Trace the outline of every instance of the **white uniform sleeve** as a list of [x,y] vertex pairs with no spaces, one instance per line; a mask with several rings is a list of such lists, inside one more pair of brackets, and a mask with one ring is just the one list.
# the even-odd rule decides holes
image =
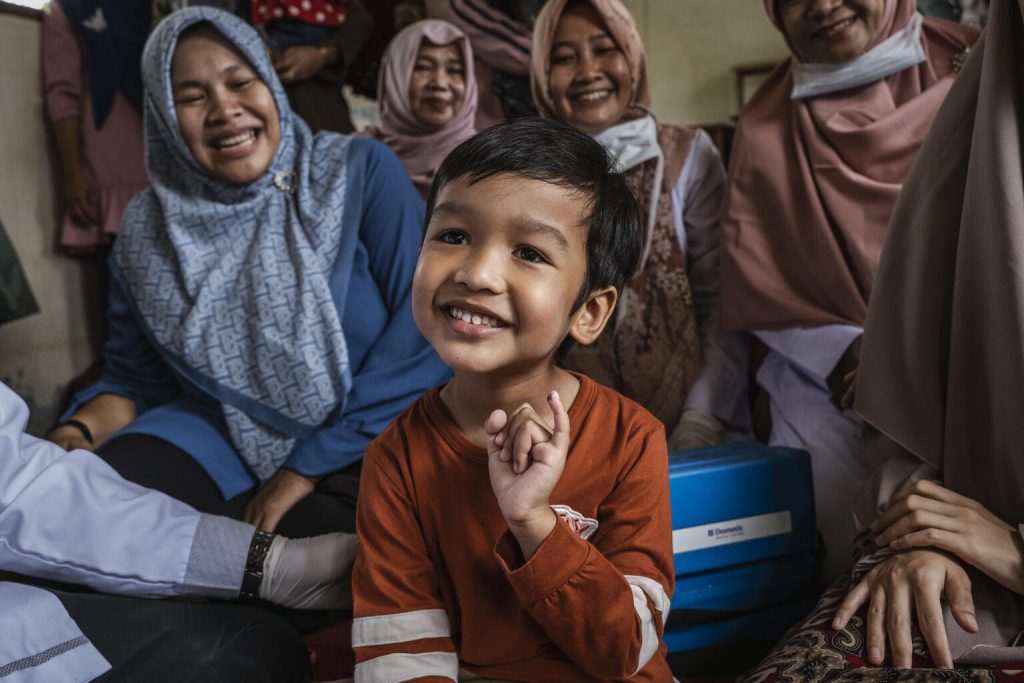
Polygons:
[[771,349],[815,379],[820,386],[827,389],[826,380],[853,340],[863,333],[863,328],[855,326],[834,324],[811,328],[796,328],[773,331],[757,331],[753,333]]
[[201,514],[185,504],[156,491],[127,482],[97,456],[86,451],[67,452],[52,443],[24,434],[29,412],[24,402],[9,388],[0,383],[0,570],[84,585],[106,592],[139,596],[199,595],[228,598],[238,595],[254,527],[226,518]]

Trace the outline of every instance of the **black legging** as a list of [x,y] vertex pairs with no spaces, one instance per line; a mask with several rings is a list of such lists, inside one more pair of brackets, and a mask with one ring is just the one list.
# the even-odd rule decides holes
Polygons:
[[[101,447],[96,453],[112,466],[122,477],[137,484],[163,492],[194,507],[201,512],[241,519],[244,509],[257,491],[251,490],[225,501],[218,487],[204,469],[186,452],[164,440],[144,434],[129,434],[117,438]],[[361,466],[357,464],[320,480],[313,492],[295,505],[282,519],[276,531],[288,537],[299,538],[339,531],[355,532],[355,507]]]
[[264,610],[246,606],[218,603],[196,604],[174,601],[137,599],[83,592],[52,590],[84,634],[112,666],[112,670],[95,680],[104,683],[136,682],[169,683],[262,683],[304,683],[310,680],[310,663],[307,649],[298,633],[280,618]]

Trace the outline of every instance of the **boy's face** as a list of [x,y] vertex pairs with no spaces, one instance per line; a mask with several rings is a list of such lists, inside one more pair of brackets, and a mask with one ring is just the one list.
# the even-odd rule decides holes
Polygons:
[[464,177],[449,182],[438,194],[419,258],[413,284],[413,314],[421,332],[452,370],[480,374],[527,374],[533,369],[551,364],[555,352],[568,333],[584,343],[592,341],[586,328],[589,315],[586,304],[574,313],[571,309],[583,284],[587,261],[584,223],[590,206],[587,199],[561,186],[504,173],[469,185]]

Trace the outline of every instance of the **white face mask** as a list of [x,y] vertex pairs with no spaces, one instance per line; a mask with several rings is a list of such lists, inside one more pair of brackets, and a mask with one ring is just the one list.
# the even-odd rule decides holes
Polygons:
[[792,65],[793,83],[791,99],[798,100],[858,87],[864,86],[925,61],[926,57],[921,39],[922,16],[916,12],[905,28],[853,60],[842,64],[810,63],[805,64],[794,60]]
[[618,172],[624,172],[652,159],[657,159],[655,179],[649,200],[643,255],[641,261],[641,268],[646,262],[649,252],[654,224],[657,219],[657,211],[664,171],[664,157],[658,141],[657,125],[653,117],[649,115],[610,127],[593,137],[613,156]]

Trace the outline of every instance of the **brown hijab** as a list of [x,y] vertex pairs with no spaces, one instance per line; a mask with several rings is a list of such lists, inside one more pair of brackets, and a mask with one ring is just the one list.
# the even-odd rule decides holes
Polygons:
[[[926,61],[866,86],[804,100],[792,101],[792,58],[775,69],[742,112],[734,146],[722,222],[722,328],[728,330],[753,330],[819,326],[832,323],[862,325],[893,204],[913,160],[953,80],[954,59],[977,38],[977,30],[926,17],[922,31]],[[916,11],[914,0],[888,0],[881,29],[873,45],[904,29]],[[782,28],[772,0],[765,0],[767,10],[776,26]]]
[[1024,333],[1024,147],[1024,24],[1017,1],[993,0],[987,33],[953,86],[908,177],[893,214],[866,323],[856,407],[868,422],[926,463],[940,470],[946,487],[979,501],[1010,524],[1024,521]]
[[[643,216],[648,216],[652,199],[657,202],[655,223],[646,238],[647,258],[638,273],[622,290],[615,321],[594,344],[587,347],[575,346],[561,362],[567,368],[580,371],[643,405],[671,430],[682,416],[686,397],[704,363],[684,257],[676,235],[671,207],[671,189],[681,173],[697,129],[658,125],[658,141],[665,164],[659,192],[652,192],[657,181],[657,161],[653,159],[625,171],[626,180],[637,199]],[[626,120],[649,115],[650,95],[643,45],[633,17],[619,0],[587,0],[595,8],[629,65],[633,90]],[[530,86],[542,117],[556,118],[550,91],[550,53],[559,22],[569,0],[549,0],[539,15],[534,30]]]

